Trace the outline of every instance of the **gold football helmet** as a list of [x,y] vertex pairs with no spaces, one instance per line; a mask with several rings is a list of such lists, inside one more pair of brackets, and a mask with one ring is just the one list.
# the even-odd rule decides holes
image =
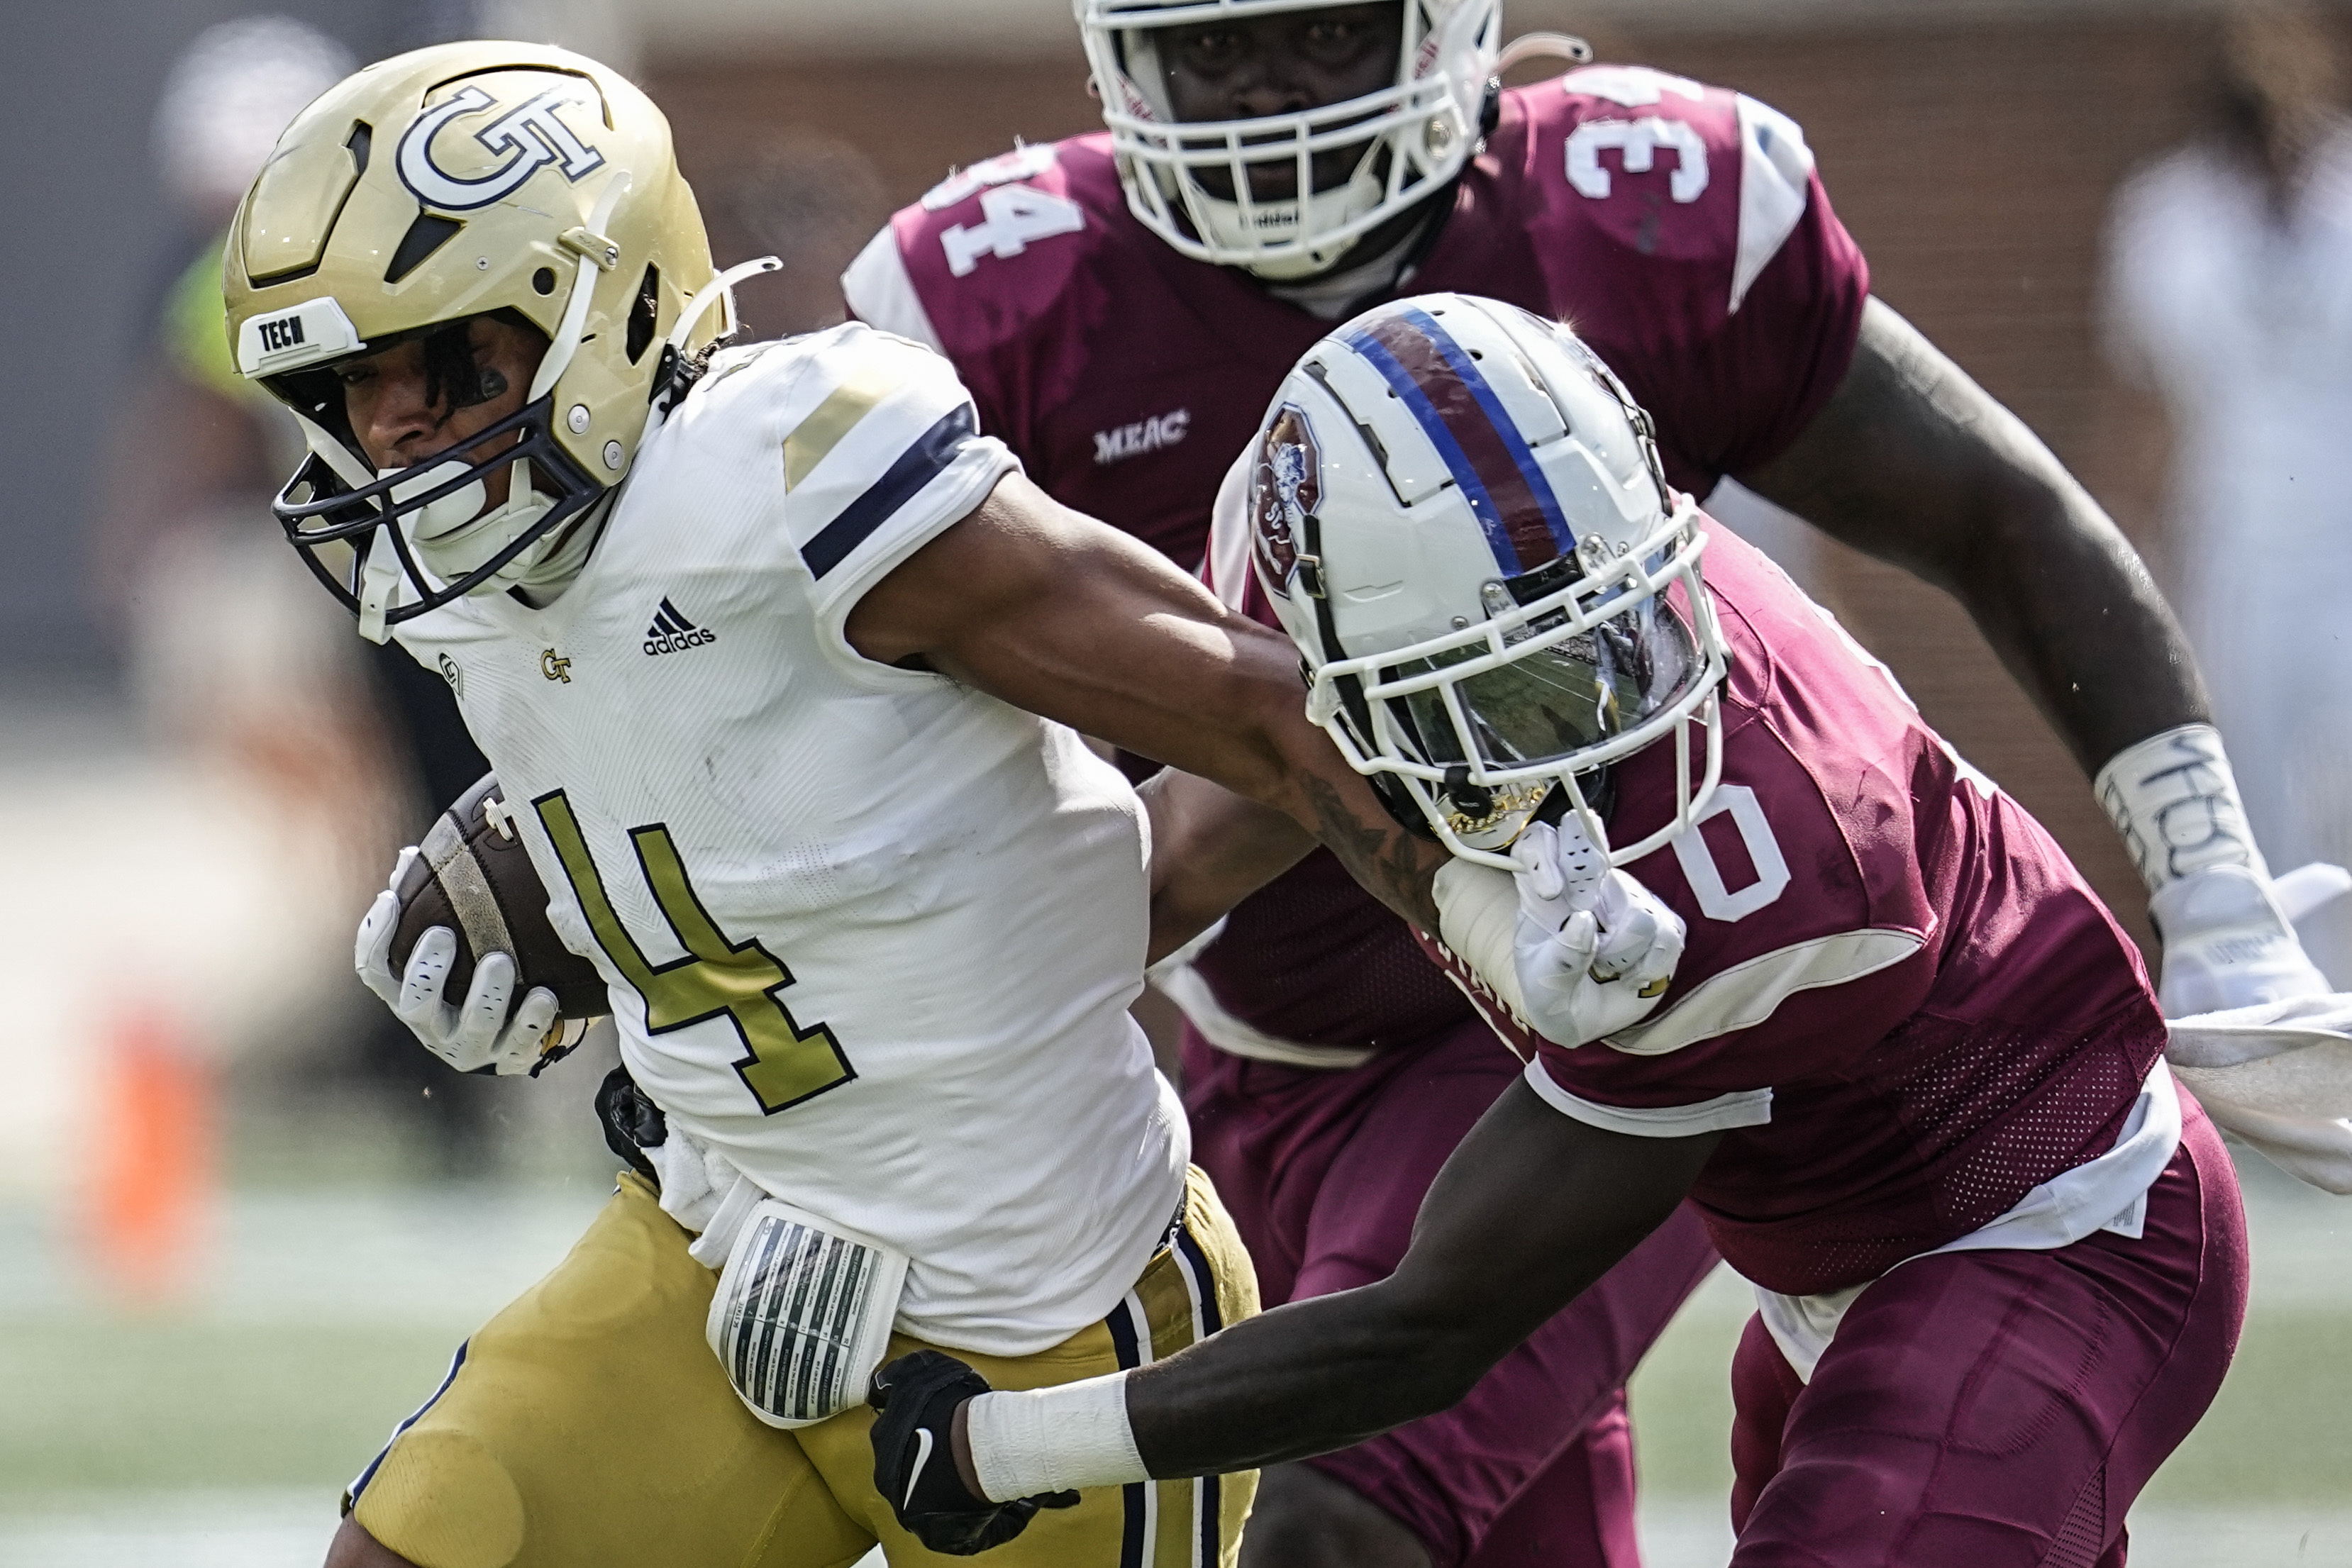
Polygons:
[[[310,451],[273,507],[292,544],[371,636],[464,595],[525,582],[566,530],[626,476],[640,441],[696,373],[704,350],[732,330],[731,280],[771,261],[715,277],[699,211],[676,163],[667,119],[639,89],[604,65],[558,48],[474,40],[415,51],[366,68],[318,98],[289,127],[232,221],[225,263],[226,324],[236,368],[294,410]],[[410,468],[375,473],[346,417],[338,364],[417,338],[454,407],[488,399],[453,331],[483,313],[532,326],[549,343],[520,411]],[[509,500],[485,510],[483,480],[509,464]],[[457,455],[511,438],[511,444],[478,464]]]

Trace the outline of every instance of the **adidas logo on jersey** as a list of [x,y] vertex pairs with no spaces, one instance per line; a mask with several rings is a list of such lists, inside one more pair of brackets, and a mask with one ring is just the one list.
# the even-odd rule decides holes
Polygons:
[[657,655],[683,650],[716,642],[716,632],[696,626],[665,597],[661,601],[656,615],[648,629],[643,649],[647,655]]
[[1105,465],[1180,443],[1189,432],[1190,409],[1181,408],[1163,414],[1094,434],[1096,464]]

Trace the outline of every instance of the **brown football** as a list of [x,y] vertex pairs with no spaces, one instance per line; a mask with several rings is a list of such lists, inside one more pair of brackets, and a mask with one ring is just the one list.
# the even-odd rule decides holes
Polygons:
[[583,1019],[611,1011],[606,988],[591,963],[564,947],[548,917],[546,891],[505,806],[498,778],[490,773],[476,783],[436,819],[397,888],[403,909],[391,947],[392,971],[401,974],[418,938],[435,925],[451,927],[458,936],[457,950],[443,988],[446,999],[462,1003],[478,957],[503,950],[513,957],[520,975],[515,998],[542,985],[554,992],[564,1019]]

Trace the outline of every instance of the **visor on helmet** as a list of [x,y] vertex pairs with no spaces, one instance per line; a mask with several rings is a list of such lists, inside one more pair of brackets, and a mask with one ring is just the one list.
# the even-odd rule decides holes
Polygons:
[[[1495,864],[1528,822],[1563,802],[1618,866],[1640,859],[1696,817],[1719,778],[1721,731],[1715,694],[1727,666],[1723,640],[1699,572],[1699,514],[1685,497],[1638,550],[1605,563],[1596,551],[1589,577],[1582,553],[1484,590],[1485,621],[1456,620],[1452,632],[1388,653],[1317,662],[1310,681],[1309,717],[1324,725],[1359,771],[1391,779],[1454,852]],[[1670,737],[1676,752],[1675,813],[1665,826],[1631,844],[1614,844],[1593,803],[1604,795],[1594,784],[1611,762]],[[1687,595],[1687,608],[1668,601],[1670,588]]]
[[[1507,664],[1392,699],[1423,761],[1440,765],[1476,759],[1496,770],[1570,760],[1678,704],[1704,671],[1690,630],[1669,605],[1649,599],[1623,613]],[[1392,681],[1467,662],[1486,653],[1484,644],[1463,647],[1383,671],[1384,679]],[[1519,635],[1524,640],[1565,623],[1565,616],[1555,612]]]

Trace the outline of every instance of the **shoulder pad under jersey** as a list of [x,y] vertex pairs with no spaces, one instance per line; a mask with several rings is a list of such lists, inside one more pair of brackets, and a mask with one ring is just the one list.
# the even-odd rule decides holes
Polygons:
[[1643,66],[1604,65],[1583,68],[1551,81],[1515,90],[1530,181],[1559,181],[1576,200],[1554,208],[1643,258],[1699,262],[1720,259],[1725,272],[1724,314],[1736,311],[1758,277],[1805,214],[1814,159],[1800,127],[1790,118],[1748,96]]
[[843,276],[844,296],[856,316],[958,357],[1017,335],[1041,317],[1066,306],[1073,279],[1089,269],[1103,246],[1139,229],[1129,213],[1106,134],[1021,147],[957,172],[893,215]]

